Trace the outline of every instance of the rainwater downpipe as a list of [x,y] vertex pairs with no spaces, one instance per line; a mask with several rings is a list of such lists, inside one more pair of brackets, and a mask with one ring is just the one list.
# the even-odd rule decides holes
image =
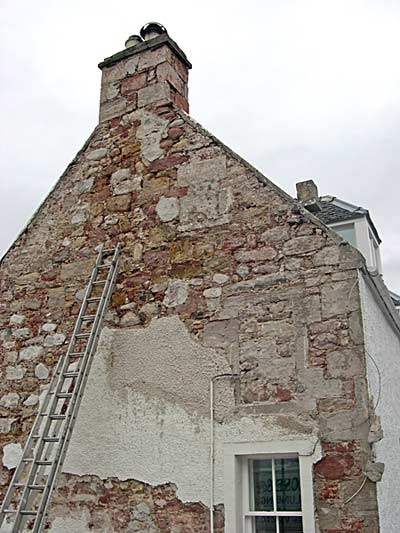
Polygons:
[[224,373],[214,376],[210,381],[210,510],[209,508],[210,516],[210,533],[214,533],[214,382],[219,379],[226,378],[240,378],[239,374]]

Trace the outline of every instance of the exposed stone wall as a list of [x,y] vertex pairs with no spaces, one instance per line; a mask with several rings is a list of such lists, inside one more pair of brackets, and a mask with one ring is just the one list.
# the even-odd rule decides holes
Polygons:
[[[122,267],[106,323],[110,330],[143,331],[154,320],[177,316],[196,345],[204,347],[204,354],[216,353],[221,367],[241,375],[235,385],[225,385],[233,394],[232,404],[216,419],[218,429],[231,420],[264,425],[266,441],[280,432],[288,438],[322,439],[324,457],[315,467],[315,498],[320,531],[330,533],[378,531],[375,486],[368,481],[360,494],[348,504],[343,503],[361,486],[365,465],[371,454],[367,440],[370,411],[366,382],[357,270],[362,261],[357,252],[345,245],[293,201],[170,104],[129,113],[99,125],[26,230],[6,256],[1,265],[1,320],[0,446],[24,442],[33,421],[40,392],[48,385],[52,367],[66,347],[66,336],[71,334],[98,243],[104,242],[107,247],[121,242],[123,249]],[[192,533],[208,531],[208,514],[204,503],[188,503],[177,498],[176,488],[164,483],[156,487],[141,483],[143,479],[122,480],[86,476],[64,475],[50,517],[58,522],[55,531],[67,531],[77,521],[96,531],[146,531]],[[195,419],[207,420],[207,414],[184,400],[184,410]],[[111,374],[115,365],[129,361],[110,349],[107,361]],[[159,389],[153,382],[148,388],[149,396],[162,398],[165,390],[161,379]],[[0,472],[1,492],[5,489],[12,473],[2,464]],[[222,506],[216,516],[217,530],[223,532]],[[114,445],[117,454],[120,435],[116,434]],[[205,379],[200,392],[207,394]],[[99,440],[105,429],[99,428]]]

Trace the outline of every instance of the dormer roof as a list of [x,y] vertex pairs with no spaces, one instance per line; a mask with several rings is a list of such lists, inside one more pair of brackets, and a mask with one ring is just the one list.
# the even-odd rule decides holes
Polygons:
[[373,223],[368,210],[362,207],[350,203],[333,196],[328,195],[326,196],[321,196],[319,199],[321,210],[314,214],[327,225],[353,220],[359,218],[366,218],[371,229],[375,237],[379,244],[382,243],[376,228]]

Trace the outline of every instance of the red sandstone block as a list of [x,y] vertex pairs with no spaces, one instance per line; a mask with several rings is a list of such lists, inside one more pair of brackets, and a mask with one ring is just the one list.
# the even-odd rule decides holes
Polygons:
[[178,154],[173,154],[169,156],[162,159],[157,160],[151,163],[150,168],[151,171],[156,171],[165,170],[179,165],[186,162],[190,158],[186,155]]
[[126,95],[138,90],[146,86],[147,84],[147,72],[143,72],[124,79],[121,83],[121,95]]
[[180,94],[184,96],[186,91],[185,88],[185,84],[178,74],[171,65],[170,63],[165,62],[157,66],[157,77],[159,81],[168,81]]
[[292,393],[289,389],[285,389],[281,387],[278,386],[275,390],[273,394],[278,401],[288,401],[292,399]]
[[178,107],[179,107],[185,111],[185,112],[189,113],[189,104],[187,100],[182,96],[178,93],[175,93],[174,97],[174,101]]
[[188,83],[188,76],[189,72],[187,67],[176,57],[174,55],[173,60],[173,64],[175,69],[178,73],[179,75],[186,84]]
[[175,140],[182,136],[182,135],[184,132],[184,130],[182,128],[178,127],[173,127],[168,130],[168,137]]

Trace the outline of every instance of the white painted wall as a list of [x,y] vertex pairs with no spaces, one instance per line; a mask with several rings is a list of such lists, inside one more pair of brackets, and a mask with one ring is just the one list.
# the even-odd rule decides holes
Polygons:
[[[385,470],[382,481],[378,483],[378,499],[381,529],[382,533],[398,533],[400,529],[400,462],[399,458],[400,454],[400,340],[378,305],[374,295],[360,275],[360,291],[362,303],[363,322],[366,348],[371,357],[368,357],[368,375],[369,387],[375,403],[379,400],[376,412],[380,416],[384,433],[384,439],[375,445],[377,461],[385,463]],[[375,361],[381,376],[381,383],[380,388],[378,371],[372,361],[371,356]]]

